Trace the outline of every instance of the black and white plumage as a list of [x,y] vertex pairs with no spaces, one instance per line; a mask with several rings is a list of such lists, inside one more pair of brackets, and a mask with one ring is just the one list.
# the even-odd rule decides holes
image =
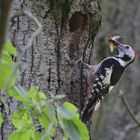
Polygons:
[[116,40],[110,37],[109,42],[112,44],[116,47],[118,48],[119,54],[115,56],[109,57],[108,57],[95,66],[91,66],[81,61],[87,74],[87,80],[88,86],[87,95],[86,95],[84,107],[81,115],[81,119],[85,122],[89,121],[90,117],[91,118],[93,111],[94,111],[97,104],[105,95],[111,91],[111,90],[119,80],[123,73],[126,67],[134,61],[135,57],[135,53],[132,48],[128,45],[122,44]]

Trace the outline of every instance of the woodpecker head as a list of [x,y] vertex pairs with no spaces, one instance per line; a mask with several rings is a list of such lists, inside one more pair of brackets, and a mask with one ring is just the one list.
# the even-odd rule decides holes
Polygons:
[[112,37],[110,37],[108,40],[110,44],[111,48],[117,47],[119,52],[118,57],[122,59],[120,60],[123,60],[126,64],[127,65],[128,65],[134,61],[136,56],[134,51],[131,46],[125,44],[121,44],[121,43],[117,41],[115,37],[110,38]]

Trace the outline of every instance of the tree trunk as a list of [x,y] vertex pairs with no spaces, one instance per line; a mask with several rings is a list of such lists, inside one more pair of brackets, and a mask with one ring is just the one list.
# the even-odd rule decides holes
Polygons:
[[[76,70],[76,73],[74,73],[74,65],[77,59],[81,59],[88,63],[89,63],[92,55],[93,49],[94,38],[100,26],[101,18],[101,12],[99,0],[91,0],[87,1],[83,0],[45,0],[37,1],[21,0],[15,0],[13,4],[11,15],[11,20],[9,36],[17,50],[17,56],[16,61],[20,70],[21,74],[21,84],[27,89],[34,85],[37,86],[48,95],[53,94],[65,94],[67,100],[75,104],[78,108],[79,112],[82,106],[81,102],[83,99],[82,95],[84,91],[85,82],[81,84],[81,81],[75,75],[81,70]],[[9,133],[13,130],[12,125],[9,129],[9,121],[6,122],[8,123],[4,123],[1,132],[1,136],[3,136],[3,140],[7,139]],[[9,104],[10,110],[11,114],[15,109],[12,108],[18,108],[19,104],[12,100]],[[61,136],[58,134],[57,140],[62,140]],[[40,23],[37,23],[33,17],[36,17]],[[40,28],[41,32],[36,34],[37,29]],[[42,31],[40,26],[37,24],[42,24]],[[30,17],[29,13],[34,14]]]

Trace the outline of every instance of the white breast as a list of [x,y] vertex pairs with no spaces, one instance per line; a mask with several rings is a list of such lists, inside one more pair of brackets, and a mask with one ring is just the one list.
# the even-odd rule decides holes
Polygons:
[[110,84],[111,80],[112,70],[113,72],[113,66],[115,65],[111,66],[110,68],[105,68],[106,72],[105,71],[105,76],[102,82],[102,83],[106,85],[106,84]]

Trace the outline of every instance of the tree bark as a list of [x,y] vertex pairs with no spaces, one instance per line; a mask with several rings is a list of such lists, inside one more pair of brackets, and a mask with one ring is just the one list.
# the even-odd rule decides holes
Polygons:
[[[34,85],[39,86],[40,90],[44,91],[47,95],[54,94],[66,94],[66,100],[71,102],[77,106],[80,112],[82,106],[82,102],[83,98],[82,94],[84,94],[85,82],[81,83],[80,79],[76,77],[80,70],[74,68],[76,60],[81,59],[90,64],[90,58],[91,60],[94,44],[94,38],[100,26],[101,18],[101,10],[99,0],[67,0],[63,1],[51,0],[32,1],[26,0],[15,0],[13,4],[11,15],[11,22],[10,26],[9,37],[12,41],[14,45],[17,49],[17,56],[16,61],[20,70],[21,74],[21,84],[27,89]],[[42,31],[34,37],[33,41],[31,43],[31,39],[36,30],[39,28],[36,22],[26,14],[23,14],[25,11],[32,14],[33,16],[37,18],[42,26]],[[4,124],[1,131],[4,135],[4,140],[8,138],[9,131],[11,132],[14,128],[8,128],[9,122]],[[9,105],[10,109],[14,107],[14,108],[18,108],[19,104],[12,100],[12,101]],[[58,140],[62,139],[59,132],[56,138]],[[7,134],[7,130],[9,130]]]

